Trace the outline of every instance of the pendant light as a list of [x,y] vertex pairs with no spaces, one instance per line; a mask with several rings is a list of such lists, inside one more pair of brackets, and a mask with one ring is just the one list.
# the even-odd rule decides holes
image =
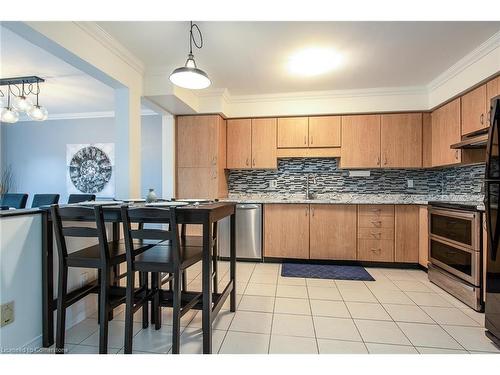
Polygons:
[[26,97],[24,84],[23,82],[20,95],[16,97],[13,101],[13,107],[18,111],[22,112],[26,112],[30,111],[33,107],[33,103],[30,99]]
[[[171,82],[177,86],[189,89],[203,89],[209,87],[211,83],[207,73],[197,67],[192,50],[193,43],[200,50],[203,46],[203,39],[202,34],[197,24],[194,25],[192,21],[190,22],[189,43],[190,48],[187,60],[184,66],[176,69],[172,72],[169,78]],[[196,30],[199,36],[199,42],[198,44],[193,35],[193,30]]]
[[33,105],[31,109],[27,112],[29,116],[32,120],[39,121],[45,121],[48,117],[48,112],[46,108],[42,106],[39,105],[39,95],[40,91],[39,86],[37,81],[36,103],[37,104]]
[[0,120],[1,122],[10,123],[16,123],[19,119],[19,114],[15,109],[11,108],[10,103],[10,84],[8,88],[7,101],[7,106],[1,109]]

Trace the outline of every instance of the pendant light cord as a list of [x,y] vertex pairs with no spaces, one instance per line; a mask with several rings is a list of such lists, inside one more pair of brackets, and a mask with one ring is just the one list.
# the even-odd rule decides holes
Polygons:
[[[193,44],[200,50],[203,46],[203,38],[202,33],[200,29],[197,24],[190,21],[190,53],[192,56],[192,48]],[[193,34],[193,30],[194,28],[197,32],[199,36],[199,41],[198,43]]]

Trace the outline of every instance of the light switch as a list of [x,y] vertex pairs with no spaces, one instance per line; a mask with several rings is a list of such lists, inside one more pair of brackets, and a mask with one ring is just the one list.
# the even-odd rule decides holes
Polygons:
[[1,305],[0,312],[0,327],[3,327],[13,322],[14,320],[14,301],[12,301]]
[[407,186],[408,188],[412,188],[414,187],[414,183],[413,179],[408,179],[407,182]]

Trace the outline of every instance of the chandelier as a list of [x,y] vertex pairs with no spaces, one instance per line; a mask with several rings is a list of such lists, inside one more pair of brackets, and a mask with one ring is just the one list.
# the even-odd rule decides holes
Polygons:
[[0,118],[1,122],[10,123],[18,122],[20,113],[26,113],[33,121],[45,121],[48,117],[48,113],[47,109],[39,104],[40,84],[46,80],[36,76],[21,77],[5,78],[0,79],[0,100],[1,114]]

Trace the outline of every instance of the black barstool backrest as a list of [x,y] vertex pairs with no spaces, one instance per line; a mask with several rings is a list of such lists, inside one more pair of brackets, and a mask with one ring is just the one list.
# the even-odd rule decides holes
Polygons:
[[[179,236],[176,219],[176,211],[174,206],[168,209],[164,208],[146,207],[129,208],[127,205],[123,205],[121,209],[126,248],[127,266],[131,268],[135,254],[133,239],[146,240],[152,240],[169,241],[172,248],[174,264],[179,264],[180,260],[180,255]],[[163,224],[169,224],[164,227],[169,229],[144,228],[144,223]],[[138,224],[138,229],[132,229],[132,223]]]
[[96,195],[94,194],[70,194],[68,198],[68,204],[79,203],[87,201],[95,201],[96,197]]
[[26,207],[27,200],[28,198],[28,194],[14,193],[6,193],[1,195],[0,200],[0,206],[4,206],[13,208],[18,209],[22,209]]
[[60,194],[36,194],[33,196],[33,200],[31,206],[33,208],[37,208],[43,206],[48,206],[59,203]]
[[[61,207],[56,204],[51,206],[51,215],[53,223],[59,257],[60,261],[66,259],[68,255],[66,241],[66,237],[87,238],[97,238],[100,246],[100,255],[101,261],[104,265],[110,258],[108,243],[102,206],[86,207],[65,206]],[[94,222],[97,227],[75,226],[64,226],[64,222],[76,222],[74,221],[90,222]]]

